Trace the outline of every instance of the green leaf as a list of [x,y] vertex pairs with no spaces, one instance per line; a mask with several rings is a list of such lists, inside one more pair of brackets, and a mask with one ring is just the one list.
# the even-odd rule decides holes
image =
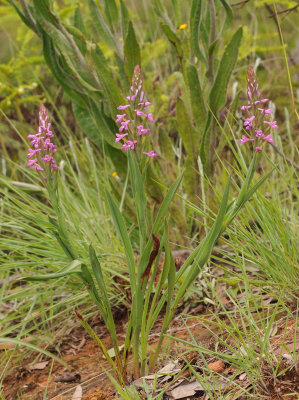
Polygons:
[[129,273],[132,292],[132,296],[136,291],[136,286],[135,265],[134,254],[130,239],[127,230],[122,216],[115,202],[110,193],[106,191],[106,194],[111,214],[113,218],[115,225],[124,248],[128,264]]
[[46,281],[51,279],[55,279],[77,273],[81,271],[81,268],[80,268],[83,263],[82,261],[78,260],[74,260],[73,262],[60,270],[60,272],[48,274],[38,275],[34,275],[27,277],[22,278],[22,280],[29,281]]
[[118,85],[107,67],[107,62],[104,63],[102,58],[100,50],[97,45],[96,51],[92,51],[92,58],[94,62],[95,68],[101,87],[103,90],[108,103],[111,115],[114,116],[117,112],[117,107],[122,104],[124,104],[124,98]]
[[104,11],[107,19],[112,30],[112,31],[116,31],[118,27],[118,9],[115,0],[104,0]]
[[26,347],[39,353],[39,354],[43,354],[48,357],[51,358],[61,364],[66,368],[68,369],[69,368],[67,364],[62,360],[51,353],[28,342],[23,341],[15,338],[7,337],[0,337],[0,343],[13,343],[17,345]]
[[147,231],[146,226],[146,202],[144,186],[142,177],[136,158],[136,154],[132,154],[130,151],[128,155],[129,169],[130,173],[133,192],[133,196],[134,196],[137,215],[139,234],[140,232],[140,247],[142,251],[146,238]]
[[84,23],[80,9],[80,6],[78,5],[75,11],[74,20],[74,26],[80,33],[81,31],[81,40],[75,37],[75,40],[78,47],[82,53],[83,54],[85,55],[86,51],[86,46],[85,39],[87,35],[86,33],[86,29]]
[[227,0],[220,0],[225,10],[227,16],[226,19],[224,26],[224,29],[228,28],[231,24],[233,17],[233,13],[231,7],[228,3]]
[[124,42],[127,35],[128,29],[128,28],[130,20],[129,13],[127,8],[123,0],[120,0],[121,21],[122,33],[123,40]]
[[95,143],[101,147],[103,142],[103,137],[100,133],[100,131],[94,119],[91,111],[87,108],[80,107],[77,103],[73,102],[72,105],[73,112],[83,132]]
[[206,62],[205,58],[202,53],[199,46],[199,35],[201,20],[201,13],[202,1],[200,0],[193,0],[190,15],[190,37],[191,47],[193,51],[195,56],[201,61],[204,63]]
[[177,124],[178,132],[182,140],[187,153],[192,159],[196,159],[198,154],[199,146],[199,134],[191,123],[189,113],[187,113],[184,103],[179,97],[177,100],[176,112]]
[[126,35],[124,46],[124,50],[125,70],[129,81],[131,81],[134,69],[136,65],[140,65],[141,63],[141,57],[139,45],[137,41],[135,33],[132,22],[130,21],[129,23],[127,37]]
[[91,16],[94,29],[96,29],[98,33],[100,40],[106,44],[117,52],[119,52],[119,50],[115,40],[112,33],[109,28],[105,22],[101,12],[96,3],[95,0],[88,0],[88,4],[90,11]]
[[216,115],[220,108],[225,104],[226,100],[226,96],[227,86],[232,72],[234,67],[237,60],[238,52],[242,37],[242,28],[239,28],[235,33],[224,51],[213,86],[211,90],[209,104],[212,112]]
[[203,133],[204,128],[206,123],[207,114],[206,107],[204,101],[200,83],[197,70],[195,66],[187,62],[185,69],[185,74],[190,93],[191,107],[192,111],[193,119],[199,129]]
[[181,65],[183,60],[184,55],[180,39],[178,37],[173,31],[170,27],[170,26],[164,23],[162,23],[161,26],[165,34],[169,41],[174,47],[176,51],[179,62],[180,62]]

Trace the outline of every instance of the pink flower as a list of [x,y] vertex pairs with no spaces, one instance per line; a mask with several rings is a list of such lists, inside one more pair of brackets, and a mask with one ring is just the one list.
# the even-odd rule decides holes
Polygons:
[[276,124],[277,121],[263,121],[264,123],[269,125],[272,129],[278,129],[278,126]]
[[243,105],[241,108],[242,111],[251,109],[251,105],[245,106]]
[[263,131],[261,130],[257,130],[255,131],[256,133],[256,137],[264,137]]
[[147,115],[147,119],[151,122],[154,122],[154,120],[152,116],[152,113],[150,113]]
[[141,105],[145,107],[151,105],[151,104],[152,103],[148,102],[141,103],[143,102],[137,104],[140,105]]
[[30,167],[37,163],[38,159],[36,158],[37,159],[33,159],[29,160],[29,162],[27,164],[28,167]]
[[137,116],[142,116],[147,117],[147,114],[146,114],[139,110],[135,109],[134,111],[135,111]]
[[33,169],[37,171],[44,171],[44,168],[40,167],[38,164],[34,164],[36,165],[33,165]]
[[244,126],[246,130],[248,130],[253,127],[252,126],[253,119],[256,117],[254,116],[251,117],[246,119],[244,123]]
[[142,153],[150,157],[155,157],[159,155],[153,151],[155,150],[151,150],[150,152],[144,152]]
[[[27,162],[27,166],[32,168],[37,171],[44,171],[45,169],[49,171],[49,167],[55,170],[59,168],[56,164],[53,156],[56,151],[56,146],[50,141],[54,136],[51,130],[51,123],[49,123],[49,119],[46,108],[42,104],[39,112],[39,126],[37,134],[32,134],[28,135],[28,139],[33,139],[30,144],[33,148],[28,149],[28,153],[27,158],[35,157]],[[41,136],[43,131],[46,136]],[[49,163],[48,165],[42,163]],[[41,167],[42,164],[45,168]]]
[[130,104],[126,105],[123,106],[121,105],[116,108],[119,110],[124,110],[129,107],[130,107]]
[[262,150],[262,148],[260,147],[256,147],[256,151],[259,152],[263,151]]
[[126,115],[125,113],[123,114],[117,114],[117,118],[115,122],[118,123],[120,123],[122,120]]
[[268,135],[263,137],[263,139],[270,143],[273,143],[274,142],[272,138],[272,135],[270,134]]
[[242,135],[242,138],[237,141],[241,143],[242,143],[242,144],[247,142],[250,141],[254,141],[254,140],[253,138],[249,138],[244,135]]
[[269,99],[265,99],[267,98],[263,99],[262,98],[261,103],[265,103],[269,101]]
[[122,134],[118,134],[116,133],[117,138],[115,140],[116,143],[123,139],[124,137],[128,135],[128,133]]
[[138,134],[141,135],[145,135],[150,132],[150,129],[146,129],[142,126],[144,125],[139,125],[137,126],[138,132]]
[[129,120],[121,122],[121,127],[119,128],[119,132],[121,132],[125,129],[126,130],[128,130],[128,125],[130,121],[131,120]]
[[258,110],[260,110],[262,114],[266,114],[264,115],[266,116],[272,113],[272,111],[273,110],[269,109],[258,108]]
[[135,144],[138,142],[135,140],[133,141],[129,140],[122,146],[122,150],[123,149],[127,151],[130,149],[134,150],[135,146]]

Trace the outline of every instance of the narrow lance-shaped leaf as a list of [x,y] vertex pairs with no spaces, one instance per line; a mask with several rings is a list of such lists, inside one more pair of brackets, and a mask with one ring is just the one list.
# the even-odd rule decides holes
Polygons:
[[176,114],[178,131],[188,155],[193,159],[196,158],[199,146],[199,135],[195,128],[191,123],[189,113],[187,113],[186,108],[183,101],[179,97],[177,100]]
[[125,70],[129,80],[131,80],[135,66],[141,64],[141,58],[139,45],[136,37],[132,22],[130,20],[128,27],[128,31],[125,39],[124,48],[124,50]]
[[230,77],[234,67],[237,60],[238,52],[242,37],[242,28],[239,28],[235,33],[232,38],[230,42],[224,51],[213,86],[211,90],[209,103],[211,108],[212,112],[216,115],[220,108],[225,104],[227,87]]
[[128,28],[130,20],[129,13],[127,8],[123,0],[120,0],[121,21],[122,33],[123,40],[124,42],[127,35],[128,29]]
[[[197,70],[195,66],[189,63],[187,63],[185,67],[185,74],[187,82],[189,88],[191,104],[193,118],[195,122],[199,129],[203,132],[206,122],[207,114],[206,107],[204,102],[203,95],[199,79]],[[199,141],[198,144],[199,146]]]
[[193,51],[195,56],[201,61],[205,63],[206,62],[205,58],[202,53],[199,46],[199,35],[201,19],[201,14],[202,0],[193,0],[191,8],[190,17],[190,37],[191,47]]
[[130,239],[127,230],[122,216],[114,200],[108,191],[106,194],[110,210],[112,216],[119,235],[123,244],[125,252],[127,259],[131,285],[132,291],[133,296],[136,291],[136,284],[135,267],[134,254]]
[[105,0],[104,7],[105,14],[108,21],[111,29],[112,31],[116,31],[118,27],[118,9],[115,0]]
[[180,39],[178,37],[173,31],[170,27],[170,26],[164,23],[162,23],[161,26],[170,43],[174,46],[179,60],[180,64],[182,64],[184,55]]

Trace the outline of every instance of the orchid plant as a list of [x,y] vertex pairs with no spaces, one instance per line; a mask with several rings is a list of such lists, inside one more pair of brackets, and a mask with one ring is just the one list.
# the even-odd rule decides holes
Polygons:
[[[56,274],[40,275],[33,275],[25,279],[39,281],[75,274],[86,286],[91,298],[98,307],[110,335],[115,359],[81,314],[75,311],[82,325],[98,343],[111,366],[119,383],[124,385],[129,381],[128,362],[130,352],[132,352],[134,369],[133,374],[136,379],[155,369],[156,363],[162,347],[164,335],[169,327],[177,308],[186,292],[194,282],[209,258],[217,240],[234,219],[244,204],[265,180],[268,175],[264,176],[252,186],[253,177],[261,154],[258,145],[238,194],[236,198],[229,202],[230,177],[229,176],[216,219],[205,237],[193,251],[177,272],[168,237],[169,231],[166,213],[181,183],[182,174],[168,190],[152,224],[147,220],[147,211],[148,203],[145,188],[145,178],[140,160],[144,155],[152,158],[157,156],[154,150],[144,151],[144,138],[151,131],[147,124],[154,122],[151,112],[145,111],[149,104],[142,89],[141,67],[137,66],[134,71],[128,104],[119,106],[117,110],[126,111],[122,114],[117,114],[117,122],[120,126],[116,138],[116,142],[122,141],[122,149],[127,152],[131,184],[135,198],[139,241],[138,258],[135,254],[130,235],[130,231],[117,203],[111,194],[107,191],[106,196],[110,211],[127,260],[129,285],[131,303],[126,334],[124,341],[118,339],[113,311],[110,303],[104,274],[100,262],[101,256],[90,244],[88,261],[79,259],[73,250],[61,212],[57,187],[50,186],[49,196],[58,220],[51,220],[55,230],[56,238],[72,262]],[[53,139],[45,109],[42,105],[40,116],[40,131],[33,139],[34,150],[29,151],[30,158],[35,157],[27,164],[41,173],[50,166],[53,172],[57,173],[56,163],[52,159],[57,148],[46,139]],[[252,135],[260,129],[261,124],[272,126],[265,118],[269,111],[261,111],[255,108],[266,103],[265,99],[261,100],[256,77],[250,68],[248,74],[248,87],[249,105],[244,109],[249,114],[245,124],[245,130]],[[158,342],[154,348],[149,346],[149,337],[158,319],[163,321]],[[268,141],[272,138],[256,135],[251,139]],[[48,173],[47,182],[51,181]]]

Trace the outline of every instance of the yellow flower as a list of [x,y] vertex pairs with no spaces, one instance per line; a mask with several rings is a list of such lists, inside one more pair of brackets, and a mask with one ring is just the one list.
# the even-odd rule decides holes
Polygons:
[[187,28],[188,25],[185,23],[186,24],[181,24],[178,28],[179,30],[183,30]]
[[112,173],[113,178],[114,177],[118,177],[118,175],[116,171]]

